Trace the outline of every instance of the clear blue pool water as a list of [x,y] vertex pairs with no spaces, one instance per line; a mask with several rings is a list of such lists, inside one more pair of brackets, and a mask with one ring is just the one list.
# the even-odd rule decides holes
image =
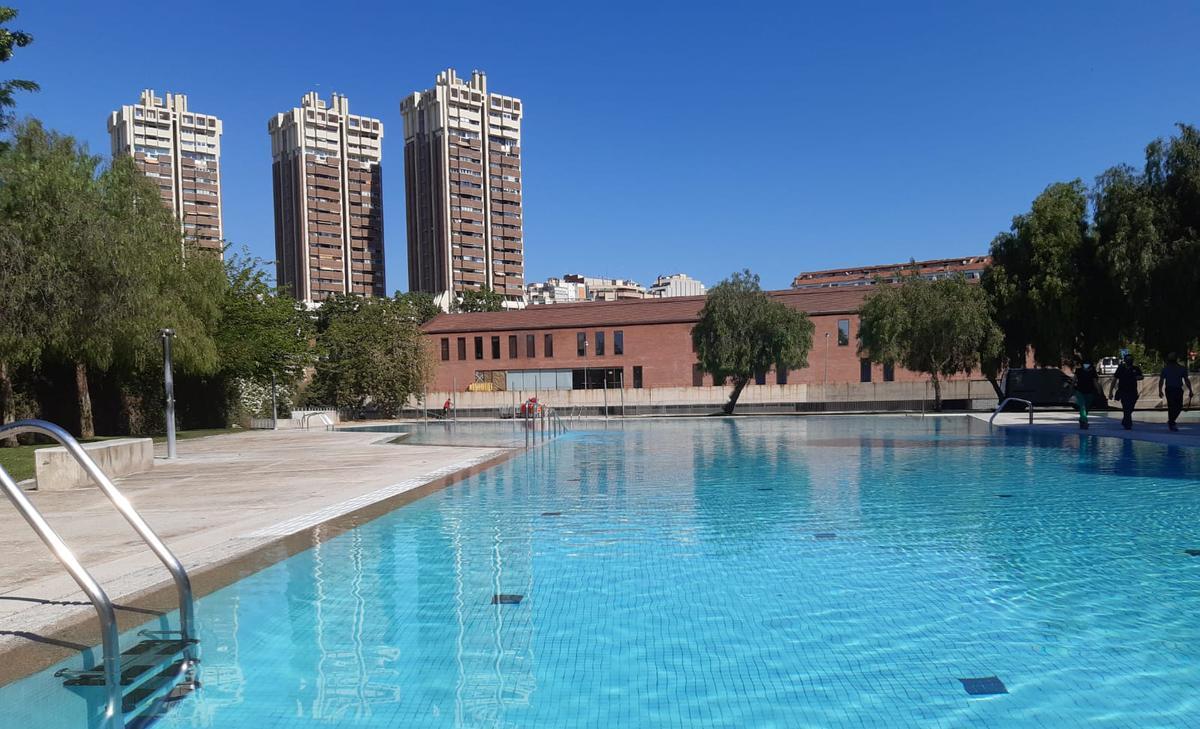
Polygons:
[[[681,419],[608,425],[605,431],[572,433],[266,569],[199,601],[204,686],[156,724],[156,728],[293,729],[312,727],[529,727],[1197,727],[1200,723],[1200,561],[1184,551],[1200,547],[1200,451],[1065,435],[989,431],[984,423],[961,418],[810,418]],[[66,693],[44,674],[0,690],[2,726],[80,727]],[[973,699],[958,679],[998,676],[1009,693]],[[500,593],[524,596],[519,604],[492,604]]]

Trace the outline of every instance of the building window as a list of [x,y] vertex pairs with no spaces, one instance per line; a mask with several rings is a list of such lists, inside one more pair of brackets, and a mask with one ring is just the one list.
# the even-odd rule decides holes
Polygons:
[[536,350],[536,336],[532,334],[526,334],[526,357],[533,358],[536,356],[535,348]]
[[623,355],[624,351],[623,342],[623,331],[619,330],[614,332],[613,341],[613,349],[614,355]]
[[872,380],[872,362],[868,359],[860,359],[860,382],[865,383],[870,383]]
[[577,356],[581,357],[586,356],[587,340],[586,332],[579,332],[577,335]]
[[475,337],[474,340],[475,360],[483,360],[483,337]]
[[501,355],[501,351],[500,336],[491,336],[491,353],[492,359],[500,359]]
[[544,337],[543,356],[547,358],[553,358],[553,334],[545,334]]
[[784,385],[788,384],[788,370],[785,368],[776,367],[776,376],[775,380],[777,385]]
[[883,382],[891,382],[895,381],[895,373],[894,364],[890,363],[885,363],[883,366]]
[[850,321],[847,319],[839,319],[837,322],[837,346],[845,346],[849,345],[850,337]]
[[754,381],[756,385],[766,385],[766,371],[759,371],[754,374]]
[[458,360],[467,360],[466,351],[466,341],[465,337],[457,337],[457,356]]
[[602,331],[595,331],[595,350],[597,356],[603,356],[605,353],[605,333]]
[[441,338],[440,344],[441,360],[447,362],[450,358],[450,345],[449,338]]
[[508,340],[509,358],[514,359],[518,358],[518,340],[516,335],[509,335]]
[[701,387],[704,385],[703,378],[704,373],[700,365],[698,363],[693,365],[692,382],[693,387]]
[[633,366],[633,389],[639,389],[643,388],[643,370],[642,366]]

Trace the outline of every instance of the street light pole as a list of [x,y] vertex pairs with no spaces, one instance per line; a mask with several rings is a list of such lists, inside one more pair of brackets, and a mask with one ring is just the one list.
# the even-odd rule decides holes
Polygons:
[[[825,338],[826,346],[824,362],[824,380],[823,384],[827,389],[828,381],[828,363],[830,335],[830,332],[825,332]],[[824,397],[828,398],[828,392],[826,392]]]
[[159,331],[163,345],[164,367],[164,385],[166,404],[167,459],[173,459],[177,458],[176,447],[176,436],[174,386],[173,381],[171,340],[176,335],[172,328],[164,328]]
[[272,368],[272,418],[272,430],[278,430],[277,421],[277,397],[276,372],[274,368]]

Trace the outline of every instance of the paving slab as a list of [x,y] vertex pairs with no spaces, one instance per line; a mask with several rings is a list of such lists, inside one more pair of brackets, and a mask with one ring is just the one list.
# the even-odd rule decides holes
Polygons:
[[[311,545],[315,528],[340,520],[341,530],[378,514],[379,509],[409,494],[409,498],[511,455],[510,449],[395,444],[398,433],[259,431],[180,441],[177,460],[166,460],[161,448],[152,471],[116,479],[118,486],[189,571],[200,595]],[[65,653],[99,643],[94,610],[84,595],[7,500],[0,504],[0,631],[0,685],[61,660]],[[141,623],[177,606],[169,574],[96,487],[64,492],[32,492],[30,499],[118,605],[123,628]]]

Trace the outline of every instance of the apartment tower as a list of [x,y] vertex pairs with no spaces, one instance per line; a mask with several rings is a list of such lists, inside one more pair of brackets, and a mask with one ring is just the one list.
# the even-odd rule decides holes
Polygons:
[[267,123],[272,142],[277,282],[299,300],[316,304],[337,293],[385,296],[381,148],[383,129],[380,120],[350,114],[348,98],[334,93],[328,104],[313,91],[304,96],[300,107],[276,115]]
[[452,68],[438,74],[434,88],[412,94],[400,103],[404,124],[409,290],[458,297],[464,292],[486,286],[503,295],[507,305],[522,306],[524,289],[520,144],[522,104],[519,99],[488,92],[485,73],[474,71],[469,82],[463,82]]
[[113,156],[132,156],[139,170],[157,184],[163,201],[174,213],[180,222],[185,237],[201,247],[219,252],[223,250],[220,175],[220,141],[223,123],[216,116],[189,112],[186,95],[167,93],[165,100],[150,90],[142,90],[138,104],[124,106],[110,114],[108,125]]

